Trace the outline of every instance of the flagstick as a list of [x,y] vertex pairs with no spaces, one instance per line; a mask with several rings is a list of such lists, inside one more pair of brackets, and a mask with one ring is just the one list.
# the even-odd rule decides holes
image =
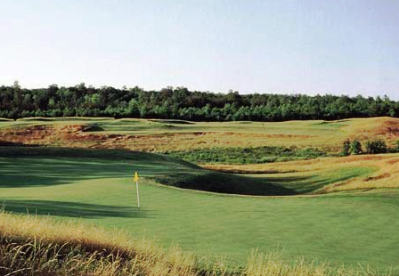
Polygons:
[[140,206],[139,193],[138,185],[138,181],[136,181],[136,184],[137,196],[138,210],[140,210]]

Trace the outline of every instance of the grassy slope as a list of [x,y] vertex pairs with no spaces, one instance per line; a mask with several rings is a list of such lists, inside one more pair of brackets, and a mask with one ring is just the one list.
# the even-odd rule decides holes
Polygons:
[[214,261],[202,258],[190,252],[185,252],[175,245],[166,252],[152,241],[143,239],[137,240],[130,237],[120,230],[106,231],[103,228],[80,221],[66,219],[61,221],[52,218],[33,215],[17,215],[0,212],[0,275],[4,275],[71,276],[89,275],[94,276],[157,275],[190,276],[287,276],[298,275],[339,276],[382,275],[381,271],[367,268],[332,267],[325,263],[317,261],[308,262],[301,259],[288,263],[281,259],[278,254],[263,254],[257,250],[252,251],[244,267],[231,267],[222,260]]
[[[230,165],[207,165],[206,167],[216,170],[223,171],[238,172],[247,174],[256,173],[258,177],[263,177],[262,174],[273,172],[273,175],[268,175],[271,183],[277,184],[287,178],[302,178],[302,181],[295,181],[294,185],[299,184],[297,191],[304,192],[323,193],[335,191],[355,190],[364,189],[362,190],[381,188],[399,188],[399,183],[397,180],[399,176],[398,164],[399,162],[399,154],[382,154],[378,155],[364,155],[335,158],[321,158],[312,160],[283,162],[268,164]],[[367,171],[373,171],[369,177],[355,177],[356,171],[360,176]],[[295,188],[287,184],[283,185],[288,188]],[[325,179],[317,180],[321,175]],[[341,178],[342,183],[338,180],[337,175]],[[312,182],[316,184],[324,184],[313,186]],[[307,191],[310,187],[314,191]]]
[[[27,209],[40,214],[50,214],[62,217],[80,217],[110,228],[116,226],[126,229],[133,236],[157,237],[165,246],[176,241],[186,250],[193,250],[200,255],[216,254],[225,256],[236,263],[243,264],[252,248],[258,248],[262,251],[283,250],[283,257],[288,259],[302,256],[329,261],[333,264],[344,263],[356,266],[360,261],[382,269],[392,266],[399,273],[398,258],[399,203],[397,190],[361,194],[294,197],[259,197],[229,196],[169,188],[155,184],[149,177],[154,175],[165,176],[178,172],[182,182],[186,171],[188,176],[201,174],[199,169],[177,160],[146,154],[137,154],[120,158],[108,152],[96,152],[98,158],[90,157],[89,152],[79,150],[60,153],[53,149],[45,149],[35,157],[19,156],[25,149],[0,158],[0,200],[6,202],[6,210],[25,213]],[[132,173],[135,168],[140,168],[142,179],[140,186],[142,211],[138,212],[135,207],[135,194],[131,179]],[[289,183],[295,185],[295,179],[291,178]],[[341,173],[335,171],[335,177],[340,177]],[[330,174],[326,179],[332,179]]]
[[[106,231],[101,227],[80,221],[66,219],[61,221],[50,217],[44,217],[33,215],[19,215],[11,214],[0,211],[0,275],[4,275],[77,276],[85,275],[98,276],[155,275],[193,276],[198,275],[214,275],[212,269],[208,269],[204,274],[204,265],[200,265],[194,255],[181,252],[179,248],[174,246],[165,254],[153,241],[145,240],[134,240],[124,232],[119,230]],[[218,266],[215,271],[220,270]]]
[[[70,125],[94,125],[93,132],[85,132],[86,134],[105,135],[114,134],[132,136],[132,139],[122,140],[94,141],[90,142],[81,140],[83,148],[90,145],[102,148],[108,147],[119,147],[144,151],[160,152],[171,151],[180,151],[218,147],[245,147],[282,146],[286,147],[295,146],[301,148],[314,147],[330,153],[338,153],[341,149],[343,141],[348,138],[352,139],[356,138],[364,141],[378,137],[384,139],[390,144],[399,139],[399,119],[384,117],[383,118],[353,119],[328,122],[324,121],[294,121],[275,123],[249,122],[228,122],[220,123],[216,122],[206,123],[202,122],[190,123],[185,123],[157,120],[123,119],[117,120],[105,118],[73,118],[55,119],[49,118],[37,119],[24,119],[14,122],[10,121],[0,122],[0,129],[21,128],[34,125],[41,125],[63,127]],[[33,142],[67,144],[65,140],[58,141],[54,136],[52,141],[38,139]],[[69,146],[78,146],[76,140],[75,142]],[[12,138],[17,141],[18,137]],[[10,138],[7,134],[5,138]]]

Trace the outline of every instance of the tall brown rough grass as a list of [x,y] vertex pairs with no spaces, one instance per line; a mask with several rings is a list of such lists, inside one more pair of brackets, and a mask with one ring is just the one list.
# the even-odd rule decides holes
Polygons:
[[205,262],[192,253],[184,252],[176,245],[165,251],[154,242],[146,239],[138,240],[132,240],[127,234],[120,230],[108,231],[93,225],[89,226],[76,220],[57,220],[47,217],[40,217],[32,215],[15,215],[8,213],[0,212],[0,275],[9,276],[27,275],[48,276],[68,275],[73,276],[77,275],[104,276],[141,275],[214,276],[296,276],[359,275],[382,275],[366,269],[334,269],[323,263],[310,262],[300,259],[291,264],[284,262],[278,254],[263,254],[254,249],[249,258],[245,268],[231,268],[223,261]]

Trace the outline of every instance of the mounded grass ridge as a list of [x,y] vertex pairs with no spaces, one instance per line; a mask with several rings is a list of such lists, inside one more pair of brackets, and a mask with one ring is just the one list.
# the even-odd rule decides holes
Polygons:
[[[252,178],[204,169],[185,161],[173,157],[157,154],[119,150],[102,150],[67,148],[49,148],[27,147],[0,147],[0,157],[27,158],[77,158],[107,160],[123,160],[128,163],[132,163],[132,173],[134,168],[138,168],[145,177],[154,179],[159,183],[180,188],[212,192],[218,193],[252,195],[292,195],[297,194],[295,191],[284,187],[280,185],[274,185],[262,179]],[[89,173],[91,164],[81,168],[82,172]],[[77,172],[70,171],[70,174],[65,174],[65,177],[69,177]],[[101,163],[105,171],[107,168],[106,163]],[[67,165],[63,165],[62,168],[64,171]],[[33,164],[28,164],[29,167],[35,165]],[[105,173],[102,177],[106,177]]]
[[[340,168],[337,172],[332,171],[325,175],[294,175],[279,175],[279,176],[264,174],[254,177],[250,175],[242,175],[213,171],[173,157],[159,154],[121,150],[108,150],[67,148],[13,147],[0,147],[0,157],[13,158],[29,158],[25,170],[33,175],[29,182],[34,183],[34,179],[43,180],[39,184],[47,183],[51,185],[52,178],[36,174],[37,168],[34,161],[38,158],[56,158],[61,163],[57,164],[47,164],[49,169],[54,168],[58,174],[62,174],[66,178],[79,178],[79,174],[85,178],[127,176],[125,168],[131,165],[131,173],[138,169],[142,176],[152,179],[161,184],[186,189],[228,194],[268,196],[289,196],[307,193],[312,193],[336,182],[346,181],[352,178],[369,174],[372,170],[365,168],[354,169]],[[73,158],[86,161],[81,166],[77,168],[67,160],[62,161],[69,158]],[[122,166],[108,167],[106,160],[120,161]],[[99,166],[103,167],[103,173],[90,176],[93,170],[97,170]],[[6,172],[4,176],[18,181],[18,176]],[[58,179],[61,184],[63,179]],[[10,183],[2,185],[10,186]]]

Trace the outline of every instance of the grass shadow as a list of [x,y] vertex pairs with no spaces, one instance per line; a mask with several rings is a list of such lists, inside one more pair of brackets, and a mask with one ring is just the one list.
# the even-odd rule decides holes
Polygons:
[[0,140],[0,147],[37,147],[40,145],[31,144],[27,145],[19,142],[12,142],[8,141]]
[[255,195],[262,196],[285,195],[294,195],[298,194],[295,190],[285,187],[282,185],[277,185],[269,182],[262,178],[254,178],[206,170],[200,170],[191,174],[183,173],[176,173],[172,175],[164,175],[161,177],[155,177],[155,180],[163,184],[181,188],[229,194]]
[[0,188],[35,187],[66,184],[76,181],[83,180],[111,178],[124,178],[132,176],[135,170],[139,170],[142,176],[153,176],[172,172],[176,169],[182,172],[196,170],[198,167],[187,162],[161,155],[117,150],[94,150],[59,148],[36,148],[14,147],[0,147]]
[[138,218],[149,218],[148,211],[144,210],[138,210],[137,208],[128,206],[120,206],[102,205],[72,202],[58,201],[36,200],[5,200],[2,202],[5,211],[16,213],[26,213],[42,215],[47,215],[68,217],[83,218],[96,219],[94,218],[111,217]]

